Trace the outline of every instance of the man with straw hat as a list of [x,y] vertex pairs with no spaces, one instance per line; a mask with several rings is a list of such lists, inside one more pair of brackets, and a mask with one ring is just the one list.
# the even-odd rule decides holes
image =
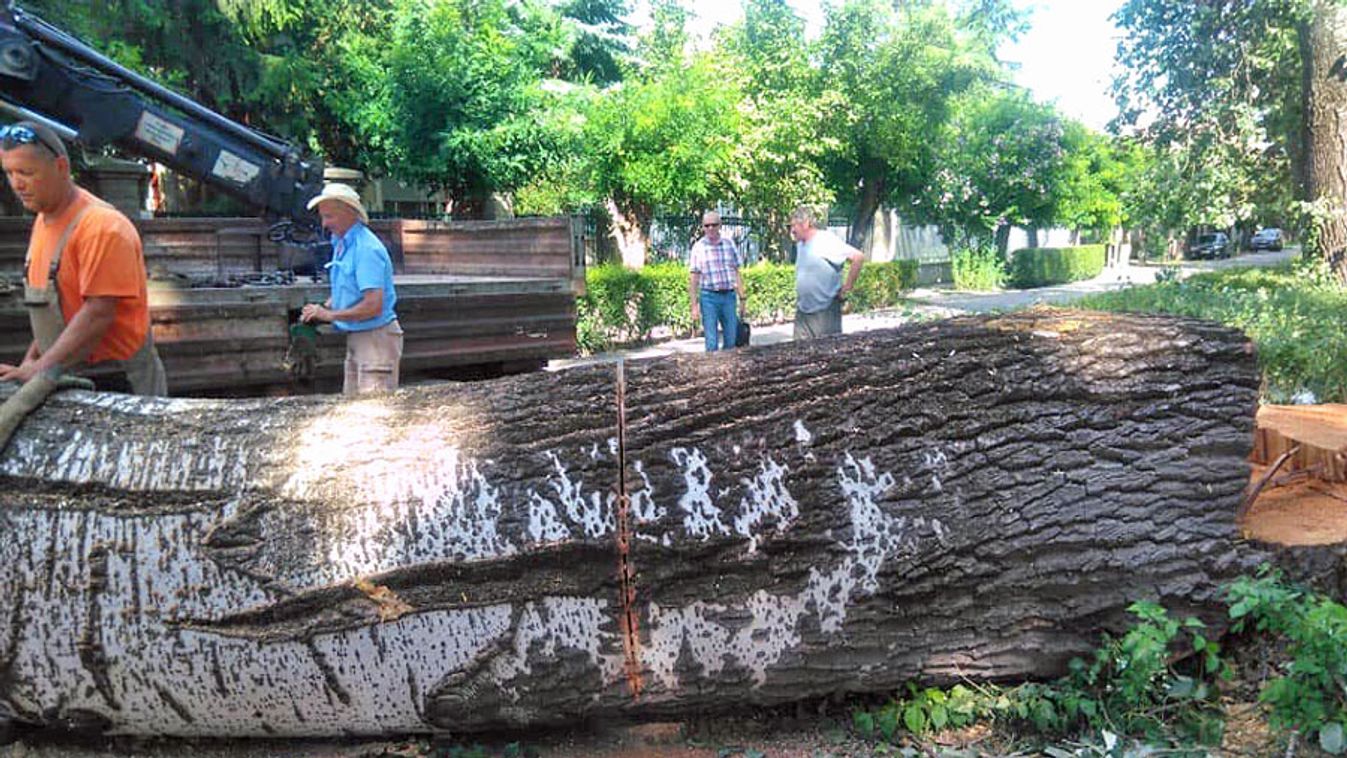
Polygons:
[[330,183],[307,204],[309,209],[317,209],[323,228],[330,233],[333,246],[332,260],[328,265],[331,293],[326,303],[305,305],[300,316],[303,323],[330,321],[336,330],[347,333],[347,349],[343,394],[353,394],[397,389],[404,334],[395,314],[396,296],[393,281],[393,264],[385,246],[368,227],[368,216],[356,191],[346,184]]

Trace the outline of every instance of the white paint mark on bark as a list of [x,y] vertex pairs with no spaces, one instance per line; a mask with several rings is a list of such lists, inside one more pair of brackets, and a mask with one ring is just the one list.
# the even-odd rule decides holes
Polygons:
[[[585,536],[592,539],[598,539],[612,532],[615,527],[615,518],[612,510],[613,498],[598,491],[585,493],[583,480],[573,481],[557,453],[549,451],[547,455],[552,462],[553,473],[548,477],[548,484],[552,489],[555,501],[533,489],[529,490],[530,513],[536,512],[545,515],[549,506],[553,514],[564,513],[570,522],[580,527]],[[535,528],[531,522],[530,531]]]
[[794,426],[795,437],[797,442],[802,445],[810,445],[812,441],[812,435],[801,420],[796,420]]
[[876,502],[894,483],[892,475],[887,472],[878,474],[870,458],[856,459],[849,452],[837,471],[839,484],[849,505],[852,525],[851,540],[846,546],[863,573],[862,589],[872,593],[878,586],[876,579],[881,563],[890,553],[894,542],[902,536],[901,518],[896,519],[885,514]]
[[131,492],[164,491],[203,492],[238,489],[246,484],[253,454],[245,440],[215,435],[188,440],[179,438],[131,439],[89,434],[76,428],[57,456],[52,456],[50,447],[38,438],[18,437],[0,465],[0,474],[37,479],[54,483],[85,484],[94,483]]
[[532,492],[528,502],[529,514],[528,531],[534,543],[554,543],[569,540],[571,536],[569,529],[559,519],[554,504],[548,500],[539,496]]
[[[222,616],[278,600],[254,579],[221,570],[200,556],[200,540],[214,520],[203,514],[121,518],[88,512],[28,511],[3,514],[8,539],[0,542],[0,587],[20,587],[24,622],[15,641],[4,637],[6,658],[12,655],[14,678],[26,686],[8,694],[12,702],[26,703],[52,714],[85,710],[110,716],[114,733],[138,734],[263,736],[269,733],[292,736],[424,732],[423,706],[408,678],[419,683],[419,697],[443,678],[461,668],[510,629],[509,605],[414,614],[378,626],[315,635],[311,648],[303,641],[263,643],[177,627],[176,622]],[[121,707],[112,709],[80,654],[80,632],[94,622],[89,609],[96,609],[108,690]],[[90,550],[95,544],[108,548],[103,591],[90,600]]]
[[633,462],[633,469],[642,483],[638,486],[630,488],[629,501],[631,510],[636,528],[633,534],[637,540],[667,546],[672,545],[672,535],[666,531],[661,536],[641,531],[640,526],[659,522],[667,516],[669,510],[656,502],[654,488],[642,462],[637,460]]
[[687,449],[675,446],[670,452],[671,459],[683,469],[685,491],[679,499],[679,506],[684,514],[683,527],[691,535],[706,540],[713,534],[729,535],[729,530],[721,520],[721,511],[712,501],[710,490],[712,476],[705,456],[700,449]]
[[518,700],[521,693],[510,683],[523,675],[532,674],[535,661],[555,661],[563,650],[579,650],[585,653],[590,664],[598,669],[604,686],[613,682],[623,675],[624,659],[615,643],[615,633],[604,628],[613,624],[607,601],[580,597],[547,597],[538,602],[529,602],[522,608],[511,644],[507,651],[493,658],[491,662],[492,679],[513,699]]
[[[502,493],[486,479],[477,461],[464,458],[455,446],[438,446],[428,455],[422,454],[421,464],[397,469],[356,463],[375,479],[368,481],[362,494],[376,498],[372,501],[355,499],[352,507],[325,512],[321,529],[314,529],[312,558],[307,565],[295,566],[297,555],[289,555],[286,565],[276,565],[267,554],[255,557],[254,564],[295,587],[323,586],[403,566],[446,560],[476,560],[507,557],[519,551],[498,529],[504,507]],[[280,508],[267,511],[262,517],[264,533],[277,533],[294,527],[298,519],[314,518]],[[292,492],[314,495],[317,487],[333,487],[348,474],[335,471],[327,482],[290,480]],[[340,501],[343,496],[335,494],[331,500]],[[395,478],[392,472],[400,470],[402,475]]]
[[785,477],[789,469],[766,457],[759,465],[758,473],[752,480],[746,479],[741,480],[747,491],[739,506],[739,512],[734,519],[735,532],[749,540],[748,553],[756,553],[759,539],[758,527],[767,522],[775,522],[775,533],[782,533],[793,524],[799,515],[798,504],[785,486]]
[[[891,473],[878,473],[870,457],[857,459],[849,453],[837,469],[838,485],[847,501],[851,523],[850,534],[839,543],[848,556],[833,568],[811,567],[805,589],[793,595],[758,590],[748,599],[747,608],[733,608],[698,601],[682,608],[662,608],[652,604],[650,611],[651,649],[646,661],[665,688],[676,689],[697,678],[715,675],[730,661],[749,670],[757,686],[765,682],[769,669],[800,644],[799,623],[812,609],[823,632],[834,634],[841,630],[853,597],[858,591],[872,593],[878,588],[878,575],[884,561],[902,553],[916,551],[931,532],[942,540],[946,528],[937,520],[888,515],[877,501],[895,483]],[[679,658],[685,650],[696,666],[679,670]]]
[[[413,613],[390,623],[315,636],[312,641],[263,643],[179,628],[178,621],[215,619],[282,600],[258,578],[224,570],[204,555],[200,540],[218,521],[235,516],[242,498],[235,497],[211,513],[142,517],[45,510],[0,513],[8,538],[0,541],[0,587],[19,587],[24,616],[18,640],[4,642],[26,691],[8,693],[42,710],[80,708],[111,715],[119,732],[192,735],[331,734],[343,730],[372,734],[423,730],[423,703],[416,698],[509,636],[504,651],[489,659],[490,679],[505,692],[519,698],[527,676],[570,651],[580,651],[606,687],[625,673],[610,605],[605,599],[544,597],[517,609],[507,605]],[[352,502],[348,509],[264,511],[262,531],[310,525],[318,541],[311,566],[271,565],[264,553],[252,568],[298,587],[324,586],[390,568],[444,560],[475,560],[512,554],[516,549],[498,531],[504,511],[528,505],[528,534],[536,540],[596,539],[613,532],[612,496],[586,490],[557,453],[550,453],[549,494],[529,491],[520,503],[508,503],[480,465],[426,427],[381,446],[384,463],[340,469],[334,456],[316,458],[281,482],[289,495]],[[695,602],[683,608],[649,608],[648,666],[669,689],[732,665],[744,667],[761,686],[774,666],[801,645],[799,622],[812,612],[825,634],[840,631],[855,593],[875,591],[884,562],[946,532],[941,522],[890,515],[880,505],[894,477],[848,454],[836,469],[838,485],[848,504],[851,526],[836,537],[845,557],[835,566],[812,567],[805,587],[791,594],[761,589],[734,607]],[[765,457],[729,519],[755,551],[767,526],[784,531],[799,517],[799,505],[787,489],[789,468]],[[669,455],[682,470],[685,488],[679,500],[683,529],[692,537],[728,536],[706,456],[698,449],[676,448]],[[77,631],[91,624],[90,608],[96,608],[109,672],[102,690],[80,657]],[[197,476],[235,477],[226,444],[205,443],[180,462]],[[634,462],[642,487],[633,492],[632,505],[638,524],[668,519],[641,462]],[[90,555],[95,544],[107,546],[105,589],[90,602]],[[331,445],[353,421],[349,416],[317,436]],[[399,450],[419,446],[413,466]],[[696,666],[678,669],[685,648]],[[64,465],[75,471],[77,443]],[[577,452],[593,461],[594,448]],[[120,708],[104,702],[110,691]]]

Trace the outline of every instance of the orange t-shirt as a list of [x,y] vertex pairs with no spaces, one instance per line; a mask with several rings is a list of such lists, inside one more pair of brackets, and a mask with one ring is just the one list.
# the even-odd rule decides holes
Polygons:
[[149,330],[147,278],[139,234],[129,219],[114,208],[100,204],[85,190],[79,188],[77,201],[52,220],[40,213],[34,223],[29,245],[31,261],[27,274],[31,286],[46,287],[51,260],[64,229],[81,209],[93,203],[71,235],[59,264],[57,286],[62,313],[68,325],[87,297],[110,296],[118,298],[113,322],[102,339],[91,352],[88,363],[129,358],[141,347]]

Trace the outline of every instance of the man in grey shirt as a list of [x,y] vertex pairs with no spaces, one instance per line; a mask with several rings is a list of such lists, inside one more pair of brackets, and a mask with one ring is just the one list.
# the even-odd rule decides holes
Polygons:
[[[799,206],[790,215],[790,234],[798,242],[796,261],[797,310],[794,325],[794,340],[813,339],[842,332],[842,303],[854,287],[864,262],[863,254],[826,229],[824,216],[811,207]],[[851,264],[844,283],[840,272],[848,260]]]

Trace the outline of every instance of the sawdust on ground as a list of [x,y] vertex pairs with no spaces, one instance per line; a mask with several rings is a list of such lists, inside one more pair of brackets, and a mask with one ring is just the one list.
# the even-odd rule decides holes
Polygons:
[[1347,542],[1347,484],[1308,480],[1268,489],[1261,493],[1240,525],[1245,538],[1282,545],[1295,546],[1325,545]]

